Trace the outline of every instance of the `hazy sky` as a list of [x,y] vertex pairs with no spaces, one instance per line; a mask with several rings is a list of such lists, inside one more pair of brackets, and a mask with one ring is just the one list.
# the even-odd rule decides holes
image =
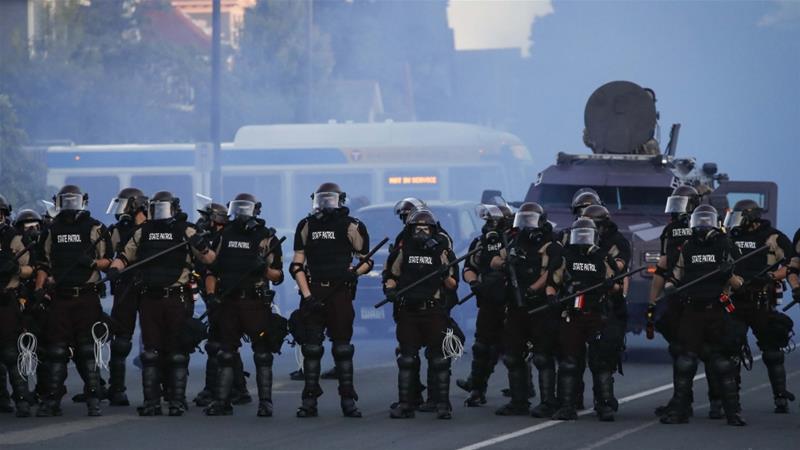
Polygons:
[[[472,11],[466,15],[492,17],[485,28],[472,32],[487,46],[524,47],[533,40],[524,80],[530,89],[521,94],[531,105],[530,129],[524,137],[542,168],[553,161],[557,151],[585,152],[581,139],[585,101],[594,89],[611,80],[626,79],[656,90],[664,142],[671,123],[680,122],[683,126],[677,155],[696,156],[699,163],[713,161],[734,180],[773,180],[779,184],[779,225],[790,237],[800,224],[800,38],[800,1],[659,1],[559,1],[552,4],[497,1],[466,2]],[[526,14],[528,24],[535,15],[531,36],[524,36],[524,28],[510,33],[506,27],[518,28],[519,16]],[[459,43],[459,24],[469,19],[452,20],[459,2],[451,2],[450,17]],[[515,42],[493,40],[492,26],[499,35],[514,36]],[[505,27],[497,17],[508,17]]]

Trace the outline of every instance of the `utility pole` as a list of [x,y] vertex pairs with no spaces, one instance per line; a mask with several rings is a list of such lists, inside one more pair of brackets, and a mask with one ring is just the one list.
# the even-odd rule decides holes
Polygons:
[[213,148],[212,153],[211,186],[211,196],[218,202],[222,201],[223,193],[221,163],[220,120],[220,94],[221,50],[220,46],[221,36],[221,0],[212,0],[212,29],[211,52],[211,91],[210,114],[210,138]]

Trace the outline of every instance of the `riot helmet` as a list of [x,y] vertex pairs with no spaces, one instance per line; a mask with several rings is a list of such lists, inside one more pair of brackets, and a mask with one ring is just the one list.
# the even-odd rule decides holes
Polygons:
[[105,214],[113,214],[115,218],[119,221],[127,219],[132,219],[138,212],[142,212],[146,214],[148,206],[148,198],[140,189],[132,187],[121,189],[116,197],[111,200]]
[[17,215],[13,223],[14,227],[30,241],[34,241],[37,239],[42,227],[43,220],[40,214],[31,209],[22,209]]
[[64,185],[53,198],[55,209],[55,213],[59,214],[64,211],[71,211],[75,212],[85,210],[88,203],[88,194],[82,192],[78,186],[74,185]]
[[665,209],[665,213],[670,214],[689,214],[698,206],[700,199],[700,195],[694,187],[687,185],[683,185],[675,188],[672,193],[667,199]]
[[175,197],[169,191],[159,191],[153,195],[149,202],[149,215],[152,220],[166,220],[174,218],[180,210],[180,202],[179,198]]
[[546,221],[546,215],[542,206],[537,203],[531,202],[521,204],[514,217],[513,227],[522,230],[531,230],[540,229]]
[[716,209],[709,205],[699,205],[692,213],[690,220],[690,227],[692,230],[692,236],[704,241],[711,232],[717,229],[718,225],[718,215]]
[[602,202],[597,192],[591,188],[586,187],[578,190],[573,196],[571,204],[572,211],[576,218],[581,216],[583,214],[583,210],[589,206],[594,205],[602,205]]
[[418,209],[425,208],[426,206],[425,202],[417,198],[413,197],[407,197],[397,202],[394,207],[394,212],[401,220],[405,224],[409,214]]
[[734,205],[733,210],[727,212],[724,222],[725,229],[742,228],[746,228],[755,223],[760,222],[763,209],[756,201],[750,199],[744,199],[739,201]]
[[234,220],[246,221],[259,215],[260,214],[261,204],[252,194],[246,193],[239,193],[228,205],[227,215]]
[[312,209],[313,213],[324,213],[334,211],[344,206],[346,198],[346,193],[342,191],[340,187],[335,183],[327,182],[320,185],[312,196]]
[[408,218],[407,217],[406,227],[413,240],[423,243],[432,238],[434,233],[437,228],[437,220],[431,211],[427,209],[418,209],[410,214]]
[[584,246],[592,246],[597,244],[597,229],[595,223],[591,219],[583,217],[578,219],[573,222],[570,231],[569,245]]

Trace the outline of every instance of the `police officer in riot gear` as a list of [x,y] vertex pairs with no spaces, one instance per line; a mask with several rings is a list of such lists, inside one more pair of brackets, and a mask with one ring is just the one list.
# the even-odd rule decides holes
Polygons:
[[[17,367],[17,359],[19,354],[17,344],[18,335],[22,327],[18,300],[22,294],[22,281],[32,276],[33,270],[30,263],[32,255],[26,250],[26,245],[21,232],[15,227],[8,224],[7,220],[10,216],[12,208],[4,196],[0,195],[0,288],[0,356],[0,364],[6,373],[12,389],[12,394],[9,399],[15,403],[17,417],[27,417],[31,415],[27,380],[20,373]],[[5,390],[6,381],[5,376],[2,380],[2,389]]]
[[554,304],[556,293],[574,293],[591,286],[603,283],[603,287],[577,297],[572,304],[564,306],[559,332],[558,397],[561,405],[551,418],[558,420],[575,420],[577,416],[575,407],[579,384],[581,362],[588,357],[589,367],[593,377],[593,390],[595,394],[595,410],[600,421],[613,421],[616,407],[613,390],[613,372],[616,367],[619,348],[614,335],[610,333],[607,325],[610,309],[607,298],[612,293],[622,288],[614,280],[616,262],[598,246],[598,231],[592,219],[582,218],[572,223],[569,242],[564,250],[560,267],[551,274],[547,287],[548,303]]
[[[546,289],[549,276],[561,267],[562,248],[555,240],[555,236],[543,208],[538,203],[523,203],[515,215],[512,231],[512,239],[508,249],[500,249],[492,261],[492,268],[505,268],[509,272],[513,267],[519,286],[519,295],[515,293],[512,284],[507,282],[504,292],[507,301],[504,334],[505,364],[508,370],[511,401],[497,411],[498,415],[531,415],[542,418],[550,418],[559,406],[556,400],[556,378],[555,355],[557,351],[560,316],[558,308],[553,308],[537,315],[528,315],[529,310],[548,304]],[[524,356],[529,352],[528,343],[532,343],[532,360],[539,373],[540,404],[529,411],[528,390],[528,375]]]
[[776,284],[785,277],[785,272],[778,267],[781,263],[786,264],[793,251],[788,237],[773,227],[769,221],[761,217],[762,209],[758,203],[747,198],[736,203],[732,211],[728,211],[724,224],[729,233],[731,239],[743,255],[767,245],[769,249],[736,265],[734,273],[745,280],[744,286],[733,294],[732,299],[736,307],[734,317],[752,329],[761,350],[773,392],[776,413],[788,413],[788,403],[795,398],[787,389],[783,347],[787,345],[791,335],[791,320],[776,310]]
[[[56,214],[38,257],[33,307],[47,307],[48,313],[46,322],[47,364],[46,396],[37,412],[37,416],[44,417],[61,415],[60,404],[69,356],[69,347],[73,347],[75,361],[84,380],[84,391],[89,416],[100,416],[100,389],[99,372],[96,366],[92,333],[92,329],[97,322],[102,320],[100,301],[101,287],[94,284],[101,279],[100,271],[108,268],[111,261],[112,252],[107,230],[103,224],[92,218],[85,208],[89,198],[76,185],[65,185],[54,197]],[[46,283],[49,276],[56,282],[49,292]]]
[[[126,394],[125,376],[126,370],[126,360],[132,349],[132,338],[135,328],[139,294],[135,286],[138,281],[135,274],[129,273],[110,285],[114,299],[111,315],[113,322],[113,337],[110,345],[109,378],[108,398],[111,406],[126,406],[130,404]],[[147,218],[148,199],[142,191],[132,186],[121,190],[116,197],[112,199],[106,214],[113,214],[117,222],[109,228],[112,246],[117,253],[122,252],[127,242],[132,236],[134,232]]]
[[403,224],[405,224],[409,215],[413,212],[419,209],[427,208],[425,202],[417,198],[413,197],[407,197],[397,202],[394,207],[394,211]]
[[349,209],[344,206],[346,195],[336,183],[321,184],[312,195],[312,213],[298,223],[295,236],[293,261],[290,266],[290,274],[296,280],[301,296],[300,308],[295,314],[303,331],[294,336],[301,345],[305,386],[302,393],[302,403],[296,415],[301,418],[318,416],[317,399],[322,393],[319,383],[321,358],[324,350],[322,344],[325,332],[332,342],[332,350],[338,377],[342,411],[345,417],[362,417],[356,404],[357,396],[353,384],[353,362],[354,346],[350,343],[353,331],[354,311],[352,303],[358,276],[371,270],[372,262],[368,261],[360,266],[357,272],[352,271],[351,265],[354,257],[364,257],[369,251],[369,237],[365,225],[349,215]]
[[161,366],[164,362],[168,368],[166,384],[170,389],[169,416],[182,416],[186,409],[185,392],[190,349],[182,348],[179,337],[187,317],[187,302],[192,302],[192,293],[189,284],[194,258],[207,265],[214,261],[215,252],[209,248],[207,241],[187,222],[179,219],[179,199],[166,191],[159,191],[150,198],[148,208],[148,220],[138,227],[112,264],[108,272],[109,279],[113,282],[118,276],[118,272],[128,265],[147,258],[183,242],[187,243],[137,268],[141,276],[139,314],[142,333],[143,349],[141,356],[144,405],[137,410],[141,416],[161,415]]
[[499,234],[507,231],[499,226],[503,220],[503,213],[496,205],[479,205],[476,209],[476,215],[485,222],[482,228],[482,234],[474,239],[470,245],[469,250],[481,249],[466,261],[462,275],[464,281],[468,283],[476,298],[478,313],[476,324],[475,342],[472,347],[473,358],[470,375],[467,380],[457,380],[458,386],[469,385],[470,395],[465,401],[466,406],[474,407],[486,404],[486,391],[488,380],[501,353],[503,326],[505,318],[505,277],[502,271],[491,267],[491,260],[498,255],[502,247],[502,240]]
[[269,320],[274,292],[269,289],[269,283],[278,284],[283,281],[282,261],[280,245],[272,246],[277,240],[274,229],[267,228],[264,221],[258,218],[262,204],[251,194],[243,193],[238,195],[229,204],[228,212],[232,220],[222,231],[216,248],[217,256],[215,263],[210,267],[211,276],[215,278],[215,292],[207,292],[208,296],[218,296],[218,302],[210,302],[219,330],[221,347],[217,357],[220,366],[215,388],[215,400],[205,411],[207,415],[231,415],[233,410],[230,399],[234,378],[234,362],[239,349],[241,335],[246,334],[252,344],[259,400],[257,416],[271,417],[273,412],[272,397],[272,374],[273,352],[268,339],[276,330],[270,329]]
[[588,207],[594,205],[603,205],[598,193],[593,188],[584,187],[575,192],[571,204],[572,212],[576,219],[584,215],[584,210]]
[[396,331],[399,347],[397,352],[399,401],[389,414],[393,418],[414,418],[414,401],[418,396],[415,390],[419,387],[413,375],[419,371],[419,351],[424,345],[429,366],[435,375],[428,388],[436,405],[436,411],[438,419],[451,419],[452,409],[449,399],[450,374],[450,362],[442,352],[442,340],[449,323],[449,314],[444,290],[456,290],[458,281],[456,269],[452,267],[439,277],[434,277],[397,297],[397,292],[419,279],[433,272],[439,271],[451,261],[452,253],[446,243],[436,239],[437,221],[429,210],[419,210],[408,216],[402,248],[397,249],[384,284],[386,296],[397,305],[396,317],[397,327]]
[[683,244],[672,276],[679,285],[686,284],[716,270],[716,275],[679,292],[684,303],[677,331],[677,340],[681,346],[680,353],[674,361],[674,391],[669,410],[661,418],[661,422],[667,424],[687,423],[690,415],[692,382],[697,369],[699,357],[703,355],[719,378],[723,406],[728,425],[741,426],[746,424],[739,414],[739,396],[736,378],[737,372],[736,360],[746,340],[746,333],[741,333],[728,315],[732,307],[728,295],[731,289],[737,289],[743,285],[742,279],[734,274],[732,261],[740,254],[737,248],[719,229],[716,210],[709,205],[699,205],[693,212],[690,219],[692,237]]

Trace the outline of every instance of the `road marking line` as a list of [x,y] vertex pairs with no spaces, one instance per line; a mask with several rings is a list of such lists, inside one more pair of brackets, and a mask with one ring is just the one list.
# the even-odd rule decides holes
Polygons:
[[[494,445],[532,433],[570,421],[559,421],[551,420],[544,422],[509,433],[504,434],[466,446],[458,448],[457,450],[477,450]],[[673,385],[671,382],[660,386],[627,396],[619,400],[620,405],[672,389]],[[592,409],[585,409],[578,412],[578,416],[581,417],[593,413]],[[706,375],[703,373],[695,376],[693,380],[696,381],[706,378]],[[762,357],[761,353],[753,358],[754,361],[759,361]]]
[[[114,415],[88,419],[84,419],[70,422],[40,426],[36,426],[30,429],[8,432],[0,434],[0,445],[29,444],[59,438],[70,434],[87,431],[98,428],[134,420],[138,416],[120,415]],[[41,424],[41,419],[37,419],[37,423]]]

